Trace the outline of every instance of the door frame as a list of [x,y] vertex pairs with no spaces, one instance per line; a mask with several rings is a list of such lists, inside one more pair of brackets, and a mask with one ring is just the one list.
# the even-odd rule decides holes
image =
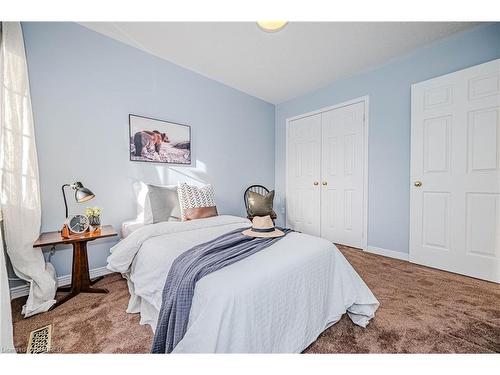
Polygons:
[[360,97],[322,108],[295,116],[286,119],[285,140],[285,221],[285,225],[288,226],[287,210],[288,188],[288,158],[289,146],[288,144],[290,123],[295,120],[323,113],[332,110],[363,102],[364,104],[364,114],[363,149],[364,153],[363,168],[363,236],[364,234],[362,250],[367,251],[368,243],[368,179],[369,165],[368,161],[369,143],[369,95],[365,95]]

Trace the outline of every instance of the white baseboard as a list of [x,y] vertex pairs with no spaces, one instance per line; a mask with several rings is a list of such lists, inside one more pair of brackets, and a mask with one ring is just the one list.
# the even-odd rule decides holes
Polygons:
[[366,250],[368,252],[375,254],[384,256],[401,260],[408,261],[409,259],[409,254],[407,253],[403,253],[398,251],[392,250],[370,246],[368,246]]
[[[21,297],[29,295],[29,284],[24,284],[26,285],[22,285],[10,288],[10,294],[11,300]],[[106,275],[113,272],[104,267],[100,267],[90,270],[89,273],[91,278],[94,278]],[[57,278],[58,286],[70,285],[71,281],[71,274],[61,276]]]

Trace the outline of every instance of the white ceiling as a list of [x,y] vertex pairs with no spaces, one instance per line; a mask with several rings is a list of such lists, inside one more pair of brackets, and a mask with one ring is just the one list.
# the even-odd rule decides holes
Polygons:
[[89,22],[81,24],[91,29],[184,67],[269,102],[280,103],[322,87],[333,81],[377,66],[426,44],[473,26],[475,23],[441,23],[431,22],[389,23],[291,22],[282,30],[276,33],[267,33],[260,30],[255,23],[245,22],[109,22],[103,23]]

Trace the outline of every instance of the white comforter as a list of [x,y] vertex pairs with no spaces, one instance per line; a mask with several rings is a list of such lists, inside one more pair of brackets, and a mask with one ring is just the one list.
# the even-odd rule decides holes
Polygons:
[[[380,304],[367,286],[335,246],[329,241],[309,235],[293,232],[269,247],[245,259],[204,277],[196,285],[187,331],[182,341],[176,347],[173,353],[219,353],[282,353],[301,352],[316,339],[321,332],[336,322],[347,312],[355,324],[365,327]],[[171,265],[177,256],[197,244],[205,242],[234,229],[251,225],[247,219],[231,216],[220,216],[185,222],[167,222],[149,225],[135,231],[111,249],[112,253],[108,259],[108,269],[122,273],[127,278],[131,296],[127,312],[141,312],[141,323],[151,325],[154,331],[161,304],[162,290]]]

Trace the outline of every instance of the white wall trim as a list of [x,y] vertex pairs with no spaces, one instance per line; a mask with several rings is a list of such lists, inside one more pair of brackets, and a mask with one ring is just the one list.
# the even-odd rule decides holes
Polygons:
[[[11,300],[21,297],[29,295],[29,284],[24,284],[26,285],[22,285],[10,288],[10,294]],[[114,272],[109,270],[105,266],[90,270],[90,277],[93,278],[103,276]],[[57,278],[58,286],[70,285],[71,281],[71,274],[61,276]]]
[[409,254],[393,250],[390,250],[382,248],[370,246],[367,246],[366,250],[367,252],[392,258],[393,258],[405,261],[409,261]]
[[368,246],[368,193],[369,151],[369,114],[370,110],[369,105],[369,95],[365,95],[360,97],[333,105],[325,107],[306,113],[286,119],[285,132],[285,209],[285,216],[284,221],[286,226],[288,227],[288,218],[286,209],[288,196],[288,155],[289,149],[288,144],[290,123],[295,120],[315,115],[332,110],[363,102],[364,104],[364,138],[363,142],[364,142],[363,179],[363,226],[364,224],[363,233],[363,250],[367,250]]

